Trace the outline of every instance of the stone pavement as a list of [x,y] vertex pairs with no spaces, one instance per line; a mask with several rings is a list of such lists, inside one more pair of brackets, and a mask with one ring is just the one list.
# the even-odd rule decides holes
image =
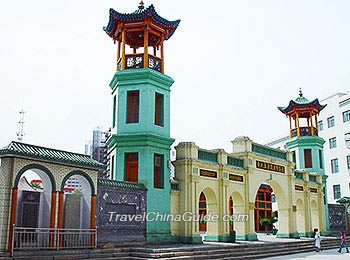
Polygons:
[[291,259],[298,260],[296,259],[309,260],[320,260],[324,259],[325,260],[332,259],[345,260],[345,259],[349,260],[350,258],[350,253],[345,253],[346,251],[347,250],[343,249],[343,253],[339,254],[336,249],[329,249],[331,250],[326,250],[319,252],[313,252],[296,254],[283,256],[264,258],[261,259],[272,260],[276,260]]

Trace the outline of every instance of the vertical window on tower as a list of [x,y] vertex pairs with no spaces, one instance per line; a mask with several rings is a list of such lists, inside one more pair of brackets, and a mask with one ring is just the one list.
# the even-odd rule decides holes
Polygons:
[[114,178],[114,156],[111,157],[110,166],[110,179],[113,180]]
[[127,94],[127,123],[138,123],[139,121],[139,92],[138,90],[136,91],[128,91]]
[[164,187],[164,156],[159,154],[154,154],[154,188],[159,188],[163,189]]
[[163,95],[159,93],[155,93],[155,125],[164,126],[164,95]]
[[294,151],[292,151],[292,154],[293,162],[296,163],[296,152]]
[[138,180],[138,153],[126,153],[125,156],[125,181],[136,182],[137,184]]
[[312,154],[311,149],[304,149],[304,164],[305,168],[312,168]]
[[323,169],[323,159],[322,150],[319,150],[319,165],[320,169]]
[[113,101],[113,115],[112,124],[112,128],[116,127],[115,126],[116,120],[116,96],[114,96]]
[[347,158],[347,167],[350,171],[350,155],[348,155]]

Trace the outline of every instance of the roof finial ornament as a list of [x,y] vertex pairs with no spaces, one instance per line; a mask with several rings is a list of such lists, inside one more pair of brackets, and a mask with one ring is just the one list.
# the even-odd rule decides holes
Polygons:
[[144,8],[144,4],[143,0],[141,0],[140,4],[139,2],[139,7],[137,7],[141,10],[145,9]]
[[303,94],[300,86],[299,88],[299,96],[302,97],[303,95]]

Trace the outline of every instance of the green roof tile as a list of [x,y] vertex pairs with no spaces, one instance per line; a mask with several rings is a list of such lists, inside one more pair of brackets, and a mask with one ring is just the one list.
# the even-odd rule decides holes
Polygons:
[[0,149],[0,156],[9,155],[15,155],[23,157],[31,158],[36,159],[42,159],[56,163],[65,163],[92,168],[99,169],[105,169],[105,165],[93,159],[89,155],[81,154],[65,151],[44,147],[12,141],[9,145],[4,147]]

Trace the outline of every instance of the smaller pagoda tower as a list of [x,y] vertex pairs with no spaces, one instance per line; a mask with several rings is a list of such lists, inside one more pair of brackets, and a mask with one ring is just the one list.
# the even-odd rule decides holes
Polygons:
[[329,230],[329,226],[326,181],[327,177],[325,174],[324,164],[323,147],[325,140],[318,136],[318,121],[317,117],[321,111],[327,105],[321,105],[318,99],[311,101],[304,97],[301,89],[299,89],[299,96],[294,100],[290,101],[287,107],[278,107],[279,110],[289,118],[290,132],[289,131],[290,139],[286,144],[287,148],[288,149],[293,152],[294,161],[296,164],[296,170],[305,171],[311,173],[311,176],[321,175],[322,179],[324,198],[326,229]]

